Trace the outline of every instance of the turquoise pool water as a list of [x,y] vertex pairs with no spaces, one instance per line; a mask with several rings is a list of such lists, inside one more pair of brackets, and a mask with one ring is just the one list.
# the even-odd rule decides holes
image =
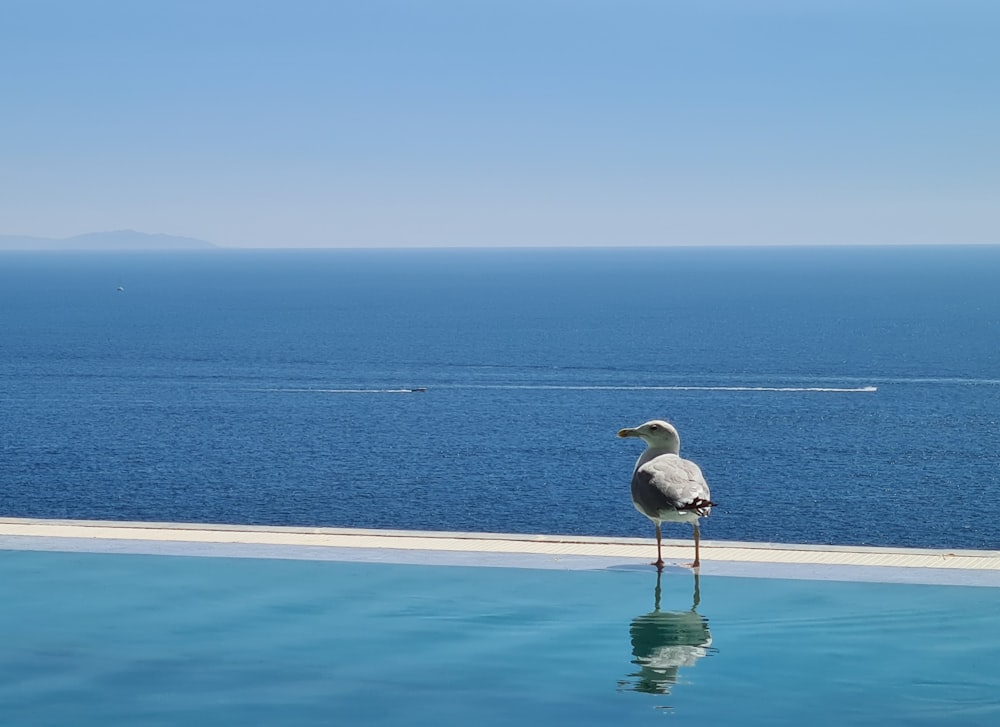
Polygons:
[[998,725],[1000,717],[1000,589],[990,588],[701,576],[678,570],[663,574],[657,611],[657,574],[644,568],[574,571],[0,550],[0,723],[6,727],[145,725],[369,725],[648,724],[707,725]]

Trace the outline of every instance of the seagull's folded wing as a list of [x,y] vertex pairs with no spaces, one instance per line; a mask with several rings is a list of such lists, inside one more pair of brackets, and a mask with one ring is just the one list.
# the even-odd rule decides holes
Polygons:
[[634,497],[645,512],[653,513],[671,509],[676,510],[707,510],[710,505],[710,494],[708,486],[700,469],[695,463],[672,454],[665,454],[652,459],[635,470],[632,487]]

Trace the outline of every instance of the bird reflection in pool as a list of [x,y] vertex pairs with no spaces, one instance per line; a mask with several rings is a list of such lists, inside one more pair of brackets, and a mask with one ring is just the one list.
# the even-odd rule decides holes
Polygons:
[[632,620],[630,631],[633,658],[632,663],[640,669],[630,674],[629,678],[619,682],[619,689],[655,694],[670,694],[672,688],[678,681],[681,667],[693,667],[699,659],[714,652],[708,620],[697,612],[700,601],[699,573],[694,571],[694,589],[691,609],[683,611],[660,611],[662,575],[658,573],[654,596],[654,610]]

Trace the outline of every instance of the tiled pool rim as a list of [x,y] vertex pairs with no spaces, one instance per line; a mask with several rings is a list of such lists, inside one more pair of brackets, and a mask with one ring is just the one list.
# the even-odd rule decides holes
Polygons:
[[[580,569],[647,568],[656,551],[653,539],[544,535],[472,533],[205,524],[0,518],[0,550],[31,550],[191,556],[262,558],[576,570]],[[1000,587],[1000,551],[807,545],[702,540],[701,575],[888,582]],[[664,540],[664,556],[669,568],[681,567],[693,557],[692,540]]]

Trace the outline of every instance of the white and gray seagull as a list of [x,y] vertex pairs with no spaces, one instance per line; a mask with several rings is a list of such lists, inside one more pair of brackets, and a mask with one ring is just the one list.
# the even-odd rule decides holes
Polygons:
[[657,560],[654,564],[661,572],[664,565],[661,552],[661,522],[687,522],[693,526],[695,549],[694,569],[700,567],[699,538],[699,518],[708,516],[715,503],[711,501],[709,487],[698,465],[679,456],[680,442],[678,432],[670,423],[660,420],[652,420],[634,428],[626,428],[618,431],[618,437],[638,437],[648,445],[636,462],[631,483],[631,496],[636,509],[654,522],[657,542]]

